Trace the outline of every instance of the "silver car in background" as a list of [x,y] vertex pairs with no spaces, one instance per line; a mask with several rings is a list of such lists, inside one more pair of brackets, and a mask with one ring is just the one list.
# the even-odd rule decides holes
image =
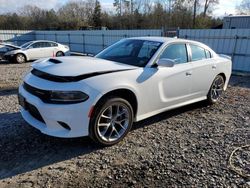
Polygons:
[[68,46],[52,41],[44,40],[43,40],[39,40],[35,41],[31,41],[24,44],[19,47],[17,47],[17,49],[9,51],[4,54],[4,59],[18,63],[25,63],[26,61],[35,60],[41,58],[60,56],[70,55],[70,50]]
[[20,48],[20,47],[7,43],[0,43],[0,59],[1,61],[4,57],[4,54],[9,51],[15,50]]

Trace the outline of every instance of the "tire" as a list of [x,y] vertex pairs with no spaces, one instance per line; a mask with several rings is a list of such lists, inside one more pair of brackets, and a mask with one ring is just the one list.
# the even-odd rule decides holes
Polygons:
[[121,98],[115,97],[110,97],[101,101],[95,108],[90,121],[89,130],[89,134],[92,139],[98,144],[104,146],[110,146],[115,144],[121,141],[127,134],[130,130],[132,126],[134,118],[133,115],[133,111],[132,107],[129,102]]
[[20,54],[16,54],[15,57],[15,62],[21,64],[26,62],[26,58],[24,54],[18,53]]
[[56,54],[56,57],[64,56],[64,53],[62,51],[58,51]]
[[219,75],[217,75],[214,80],[211,86],[207,96],[207,100],[208,104],[214,104],[219,100],[221,95],[223,92],[223,90],[225,83],[223,76]]

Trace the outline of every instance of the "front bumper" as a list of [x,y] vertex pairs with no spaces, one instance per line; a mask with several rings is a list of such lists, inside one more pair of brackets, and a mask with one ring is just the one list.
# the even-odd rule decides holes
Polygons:
[[12,61],[14,60],[15,55],[13,54],[11,55],[3,55],[3,60]]
[[[89,119],[88,114],[93,104],[91,96],[87,101],[81,103],[73,104],[51,104],[45,103],[38,97],[31,94],[24,89],[22,85],[19,88],[19,94],[25,99],[27,103],[36,108],[41,117],[41,118],[33,113],[28,109],[21,107],[21,113],[25,121],[42,132],[43,133],[51,136],[67,138],[86,136],[89,134],[89,129],[88,131],[89,123]],[[58,122],[62,122],[68,125],[71,129],[67,129]],[[94,96],[96,94],[92,93]],[[39,78],[34,78],[37,79]]]

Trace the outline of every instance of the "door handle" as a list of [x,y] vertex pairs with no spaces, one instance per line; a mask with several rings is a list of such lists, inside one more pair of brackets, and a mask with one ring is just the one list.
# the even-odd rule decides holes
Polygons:
[[216,65],[212,65],[212,69],[216,69],[217,66]]
[[186,72],[186,76],[189,76],[193,74],[190,72]]

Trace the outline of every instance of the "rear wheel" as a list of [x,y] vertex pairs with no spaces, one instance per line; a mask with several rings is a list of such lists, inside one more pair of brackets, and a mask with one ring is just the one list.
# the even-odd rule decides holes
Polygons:
[[62,51],[58,51],[56,54],[56,57],[64,56],[64,53]]
[[96,106],[91,120],[89,129],[90,131],[90,135],[93,140],[99,144],[105,146],[109,146],[117,143],[121,141],[127,134],[131,128],[132,127],[133,119],[133,110],[129,102],[121,98],[108,98]]
[[219,99],[223,91],[223,90],[225,83],[224,79],[221,75],[217,75],[214,80],[211,86],[207,96],[207,100],[209,104],[213,104],[217,102]]
[[26,61],[26,57],[22,54],[16,54],[15,59],[16,63],[20,63],[19,64],[27,62]]

